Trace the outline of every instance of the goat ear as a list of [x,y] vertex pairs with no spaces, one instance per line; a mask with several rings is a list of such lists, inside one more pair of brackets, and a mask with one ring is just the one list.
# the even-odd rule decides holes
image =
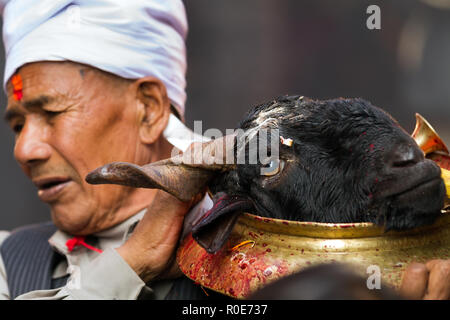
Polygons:
[[115,184],[140,188],[154,188],[163,190],[171,194],[182,201],[191,201],[196,195],[204,190],[207,184],[214,175],[214,171],[204,170],[204,169],[175,164],[167,160],[157,162],[153,163],[141,167],[130,163],[120,162],[111,163],[96,169],[86,176],[86,181],[91,184]]
[[253,208],[253,203],[247,198],[239,196],[230,196],[222,192],[215,197],[213,207],[202,216],[192,227],[192,236],[208,253],[212,254],[221,249],[227,240],[240,214]]

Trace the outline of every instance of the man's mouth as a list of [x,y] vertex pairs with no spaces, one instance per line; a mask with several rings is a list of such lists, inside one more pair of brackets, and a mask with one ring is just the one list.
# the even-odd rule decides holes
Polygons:
[[47,178],[41,178],[33,180],[33,182],[38,188],[38,195],[40,199],[44,202],[50,202],[54,201],[58,198],[60,194],[72,180],[67,177],[51,177]]

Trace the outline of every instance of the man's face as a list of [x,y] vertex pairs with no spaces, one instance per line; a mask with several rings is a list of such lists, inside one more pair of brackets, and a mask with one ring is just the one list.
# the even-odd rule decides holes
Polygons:
[[143,199],[141,190],[109,185],[95,186],[87,184],[84,179],[87,173],[103,164],[115,161],[124,161],[141,164],[149,161],[148,152],[139,141],[139,113],[135,106],[136,100],[130,97],[127,82],[119,83],[108,75],[92,68],[69,62],[39,62],[23,66],[18,72],[23,82],[23,98],[19,101],[15,100],[11,83],[7,85],[8,99],[6,119],[16,135],[14,155],[25,173],[37,187],[40,199],[50,205],[53,220],[59,228],[75,234],[94,232],[105,228],[123,220],[118,214],[120,208],[126,207],[130,210],[142,210],[142,201],[132,201],[138,199]]

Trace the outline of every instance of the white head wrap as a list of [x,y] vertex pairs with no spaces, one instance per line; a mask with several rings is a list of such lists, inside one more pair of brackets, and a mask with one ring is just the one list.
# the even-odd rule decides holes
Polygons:
[[136,79],[148,76],[154,76],[162,81],[166,86],[169,98],[183,115],[186,98],[185,89],[186,56],[185,41],[187,33],[187,21],[184,6],[181,0],[0,0],[3,19],[3,40],[5,45],[6,59],[4,78],[4,86],[17,69],[26,63],[40,61],[59,61],[68,60],[92,66],[128,79]]

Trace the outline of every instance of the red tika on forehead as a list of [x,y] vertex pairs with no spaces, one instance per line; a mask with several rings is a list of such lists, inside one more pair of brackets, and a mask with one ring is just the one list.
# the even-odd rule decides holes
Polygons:
[[13,94],[14,98],[16,101],[20,101],[22,99],[23,95],[22,88],[23,90],[23,85],[21,77],[18,73],[17,75],[13,75],[11,79],[11,82],[13,86]]

